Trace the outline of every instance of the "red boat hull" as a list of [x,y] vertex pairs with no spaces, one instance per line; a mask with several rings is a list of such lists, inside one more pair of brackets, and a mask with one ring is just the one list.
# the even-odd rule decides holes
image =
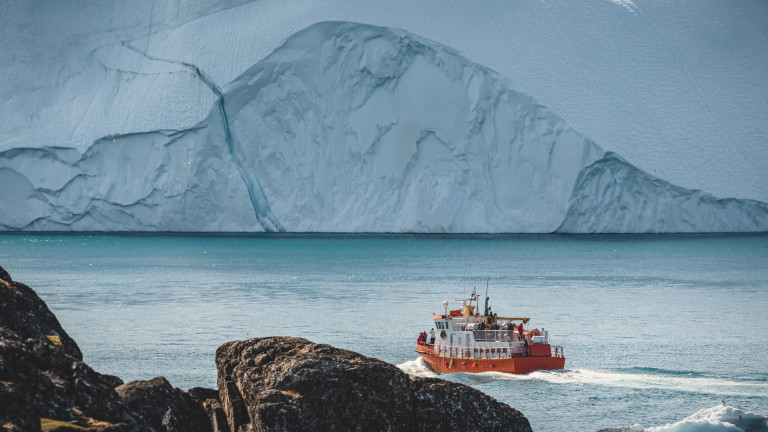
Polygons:
[[565,364],[565,357],[559,357],[544,356],[540,357],[520,357],[492,359],[482,359],[442,357],[430,352],[417,351],[431,369],[438,373],[468,373],[499,372],[515,374],[524,374],[540,370],[554,370],[563,369]]

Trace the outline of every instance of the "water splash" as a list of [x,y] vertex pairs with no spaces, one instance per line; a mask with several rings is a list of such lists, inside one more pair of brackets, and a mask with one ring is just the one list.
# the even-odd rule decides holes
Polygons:
[[[640,389],[654,389],[726,396],[765,397],[768,393],[768,382],[751,380],[735,380],[693,372],[668,371],[650,368],[634,368],[627,370],[600,370],[578,369],[551,371],[539,371],[526,374],[509,374],[497,372],[488,372],[477,374],[457,374],[462,382],[472,385],[484,384],[497,381],[540,381],[562,385],[593,385]],[[400,369],[412,376],[437,376],[420,358],[397,365]]]
[[420,358],[414,360],[408,361],[397,365],[402,371],[412,376],[423,377],[438,377],[439,375],[430,369],[422,359]]
[[493,375],[497,380],[517,381],[538,380],[558,384],[597,385],[641,389],[656,389],[705,394],[735,396],[768,396],[768,383],[761,381],[739,381],[707,375],[636,372],[628,372],[603,370],[574,369],[559,371],[539,371],[524,375],[514,375],[491,372],[483,375]]

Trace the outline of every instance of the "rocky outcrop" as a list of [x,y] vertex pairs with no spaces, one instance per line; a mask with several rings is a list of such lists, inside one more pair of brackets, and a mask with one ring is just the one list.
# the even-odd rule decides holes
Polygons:
[[44,302],[32,289],[21,283],[13,282],[9,274],[0,267],[0,289],[3,293],[0,297],[0,308],[3,312],[0,316],[0,327],[16,334],[23,339],[30,339],[46,344],[50,342],[58,347],[64,353],[78,360],[82,360],[82,354],[74,340],[70,338],[61,326],[57,319]]
[[188,393],[174,387],[163,377],[158,377],[145,381],[134,381],[121,385],[115,389],[126,405],[146,420],[151,427],[158,431],[175,432],[211,432],[211,427],[203,407],[195,402]]
[[219,398],[218,390],[197,387],[189,390],[188,394],[191,397],[195,404],[201,406],[208,418],[212,432],[230,432],[225,412]]
[[497,401],[484,393],[467,386],[435,378],[419,378],[411,381],[415,397],[414,411],[422,421],[416,430],[455,430],[457,425],[466,425],[462,430],[493,431],[530,431],[529,421],[518,411]]
[[83,362],[79,347],[66,333],[44,302],[32,289],[15,281],[0,266],[0,424],[4,430],[18,432],[49,430],[53,431],[96,430],[107,432],[238,432],[261,431],[410,431],[449,429],[453,431],[531,431],[529,423],[521,413],[470,387],[437,379],[412,378],[393,365],[349,351],[313,343],[300,338],[276,337],[230,342],[217,349],[218,390],[193,387],[188,393],[175,388],[163,377],[125,383],[117,377],[99,374]]
[[411,378],[393,365],[349,351],[313,343],[301,338],[271,337],[232,342],[222,345],[216,352],[220,398],[232,431],[306,431],[327,430],[350,431],[415,431],[437,429],[442,426],[454,431],[530,431],[530,425],[521,413],[481,392],[467,386],[437,379]]
[[128,408],[114,390],[114,385],[121,382],[118,378],[97,373],[82,361],[82,355],[76,343],[68,336],[42,299],[31,289],[25,285],[11,280],[7,273],[0,267],[0,357],[0,424],[7,431],[36,431],[41,429],[41,422],[56,425],[62,430],[67,425],[72,428],[85,427],[93,430],[116,431],[150,431],[149,427],[143,419]]

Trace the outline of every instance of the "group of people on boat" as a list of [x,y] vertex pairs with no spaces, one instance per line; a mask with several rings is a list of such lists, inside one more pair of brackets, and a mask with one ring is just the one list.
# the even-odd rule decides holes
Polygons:
[[496,314],[492,314],[488,325],[483,319],[478,325],[478,330],[497,330],[518,331],[522,339],[524,332],[523,324],[522,322],[518,325],[511,321],[505,324],[501,325],[497,322]]
[[434,328],[432,328],[429,333],[429,340],[426,331],[421,332],[418,337],[417,342],[418,343],[425,343],[434,344],[435,340],[435,332]]

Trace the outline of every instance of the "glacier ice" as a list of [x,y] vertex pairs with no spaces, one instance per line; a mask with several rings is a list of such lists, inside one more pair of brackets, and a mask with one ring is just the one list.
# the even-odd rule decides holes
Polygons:
[[[200,135],[220,130],[203,126],[182,131],[160,131],[109,137],[99,140],[84,153],[68,148],[13,149],[0,153],[0,196],[12,198],[0,210],[0,222],[5,229],[101,231],[243,231],[242,226],[250,226],[254,232],[261,229],[248,199],[248,193],[233,164],[225,146],[212,146],[197,150],[188,145]],[[224,141],[211,139],[215,143]]]
[[285,38],[318,21],[341,20],[403,28],[457,49],[468,57],[514,80],[515,90],[531,96],[567,120],[569,125],[634,165],[680,186],[708,191],[717,196],[755,199],[768,202],[768,146],[763,145],[768,138],[765,71],[768,67],[768,9],[762,0],[746,0],[734,5],[717,0],[633,1],[550,0],[546,2],[458,2],[393,0],[387,1],[306,0],[289,4],[279,0],[172,0],[100,1],[96,3],[42,0],[7,2],[0,17],[0,111],[0,151],[16,147],[67,146],[83,151],[100,137],[163,129],[178,130],[191,127],[206,118],[215,96],[190,71],[147,61],[126,51],[123,42],[154,56],[194,64],[223,86],[273,51]]
[[638,424],[602,429],[605,432],[683,432],[692,431],[725,432],[763,431],[768,430],[768,419],[764,416],[722,404],[710,408],[702,409],[680,421],[661,426],[645,428]]
[[512,90],[501,76],[466,60],[449,49],[402,31],[347,23],[323,23],[301,32],[226,87],[227,109],[238,153],[242,154],[249,171],[256,172],[272,201],[272,208],[286,228],[293,231],[489,232],[512,231],[552,231],[561,223],[570,189],[580,169],[601,155],[601,150],[530,98]]
[[225,85],[215,83],[199,66],[178,59],[162,58],[124,41],[100,48],[92,54],[106,70],[163,77],[184,74],[209,107],[206,116],[194,123],[195,114],[149,131],[110,133],[83,149],[21,146],[0,152],[0,194],[6,204],[0,210],[0,226],[7,230],[200,231],[439,232],[658,232],[768,231],[768,211],[762,202],[720,200],[661,181],[629,165],[571,128],[565,121],[527,95],[514,90],[509,80],[440,44],[397,29],[344,22],[322,22],[296,33],[274,52]]
[[633,166],[616,154],[609,152],[604,157],[582,170],[576,182],[566,217],[557,231],[567,233],[689,233],[707,231],[738,232],[768,231],[768,204],[753,200],[718,199],[710,194],[673,185]]

